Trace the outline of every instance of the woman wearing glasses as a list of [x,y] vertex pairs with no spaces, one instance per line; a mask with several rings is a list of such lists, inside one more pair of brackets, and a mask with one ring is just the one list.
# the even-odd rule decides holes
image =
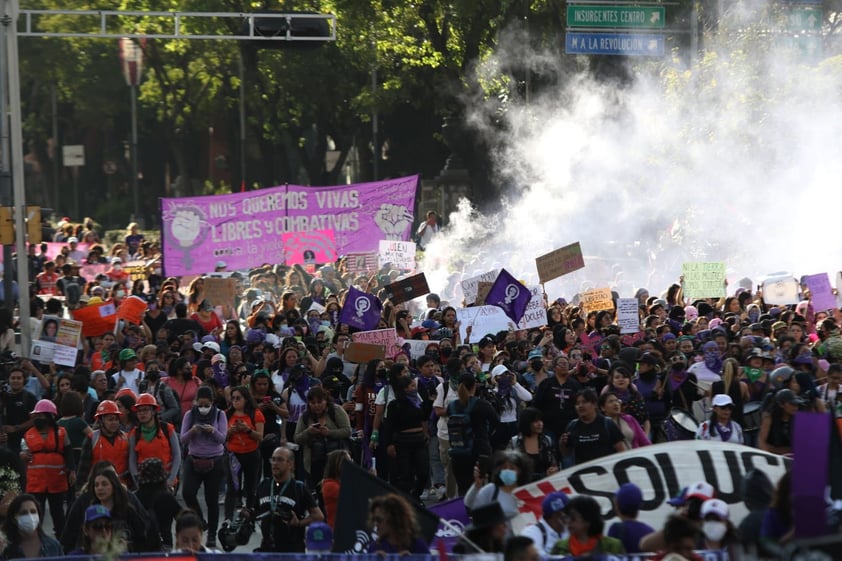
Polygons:
[[231,406],[227,413],[228,417],[227,449],[232,457],[225,503],[225,518],[230,520],[234,514],[235,503],[241,504],[245,495],[247,508],[253,509],[255,505],[257,479],[261,465],[259,446],[263,438],[265,417],[257,407],[247,387],[238,385],[231,390]]

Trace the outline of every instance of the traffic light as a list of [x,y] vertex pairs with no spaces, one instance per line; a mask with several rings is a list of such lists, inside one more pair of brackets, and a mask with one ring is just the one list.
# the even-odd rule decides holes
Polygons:
[[[262,13],[271,14],[278,17],[266,17],[254,16],[254,36],[261,37],[286,37],[286,40],[264,41],[258,40],[249,43],[256,47],[282,49],[286,48],[307,49],[313,49],[332,39],[331,27],[329,22],[330,16],[313,12],[281,12],[267,11]],[[243,35],[250,35],[249,22],[245,21],[242,32]]]
[[13,245],[15,242],[15,235],[13,211],[13,207],[7,206],[0,206],[0,245]]
[[28,243],[33,244],[39,244],[42,240],[41,217],[41,211],[40,206],[26,206],[26,223]]

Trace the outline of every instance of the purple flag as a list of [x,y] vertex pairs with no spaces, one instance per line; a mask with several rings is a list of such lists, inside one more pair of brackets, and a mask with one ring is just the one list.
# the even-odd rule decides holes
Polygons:
[[[470,520],[462,497],[458,497],[447,501],[435,504],[428,507],[429,511],[437,515],[440,519],[439,525],[436,532],[436,538],[442,541],[447,552],[451,553],[459,538],[464,531],[464,528],[470,524]],[[442,521],[446,521],[450,524],[448,526]]]
[[522,318],[531,299],[531,291],[504,269],[501,269],[486,298],[485,305],[492,305],[500,307],[505,313],[509,317],[517,324]]
[[825,494],[829,482],[830,450],[831,438],[836,436],[832,428],[832,413],[818,413],[798,412],[795,418],[792,438],[793,448],[792,487],[792,502],[795,538],[805,538],[825,535],[828,530]]
[[374,296],[363,292],[353,287],[350,287],[340,316],[340,322],[348,325],[353,328],[367,331],[376,329],[381,318],[382,306],[381,302]]

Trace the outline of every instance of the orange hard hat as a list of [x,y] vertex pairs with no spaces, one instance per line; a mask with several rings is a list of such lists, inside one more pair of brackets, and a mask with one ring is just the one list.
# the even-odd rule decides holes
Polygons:
[[117,405],[114,401],[104,400],[98,404],[95,415],[94,417],[98,419],[101,416],[105,415],[114,414],[119,415],[120,413],[119,409]]
[[161,409],[156,399],[153,395],[146,393],[141,393],[138,397],[132,409],[136,411],[139,407],[148,406],[154,407],[157,411]]

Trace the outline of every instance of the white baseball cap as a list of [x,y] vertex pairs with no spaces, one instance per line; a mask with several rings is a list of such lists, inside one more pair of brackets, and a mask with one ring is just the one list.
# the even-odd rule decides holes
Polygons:
[[700,514],[703,519],[709,514],[715,515],[722,520],[727,520],[729,517],[729,509],[727,504],[723,500],[713,498],[705,501],[702,505]]
[[720,407],[733,406],[733,401],[731,397],[726,394],[718,394],[713,397],[712,404],[713,406]]

